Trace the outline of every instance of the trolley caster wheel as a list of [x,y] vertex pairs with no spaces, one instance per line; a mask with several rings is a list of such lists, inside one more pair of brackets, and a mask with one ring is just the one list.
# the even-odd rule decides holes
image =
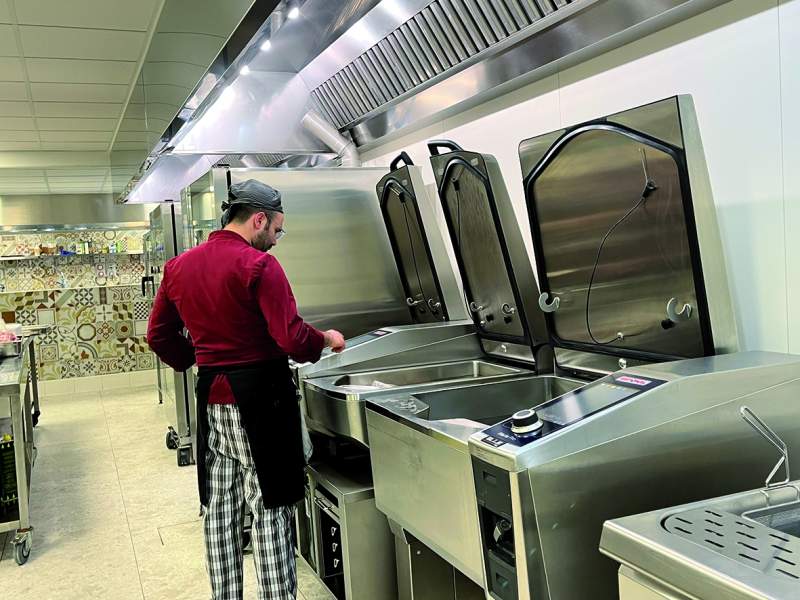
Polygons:
[[194,464],[191,445],[190,446],[178,448],[177,457],[177,462],[179,467],[189,466]]
[[20,566],[26,563],[30,555],[32,540],[30,533],[24,535],[21,537],[19,536],[12,542],[15,562]]
[[167,431],[165,441],[166,447],[170,450],[178,450],[179,444],[177,437],[173,431]]

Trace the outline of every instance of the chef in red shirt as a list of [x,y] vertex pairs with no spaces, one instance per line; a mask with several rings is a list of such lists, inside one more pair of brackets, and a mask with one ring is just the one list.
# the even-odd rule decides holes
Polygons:
[[299,317],[290,285],[278,260],[267,252],[285,235],[281,193],[260,182],[250,180],[230,186],[229,200],[223,204],[222,230],[211,233],[208,241],[167,262],[149,320],[147,338],[150,347],[165,363],[182,372],[197,362],[197,464],[200,499],[205,509],[204,528],[208,569],[214,600],[241,600],[243,591],[242,528],[244,501],[253,513],[252,541],[259,588],[259,599],[294,599],[296,595],[295,557],[292,541],[294,506],[304,495],[304,457],[299,406],[288,363],[289,356],[299,362],[316,361],[326,346],[339,353],[346,346],[342,334],[334,330],[320,332]]

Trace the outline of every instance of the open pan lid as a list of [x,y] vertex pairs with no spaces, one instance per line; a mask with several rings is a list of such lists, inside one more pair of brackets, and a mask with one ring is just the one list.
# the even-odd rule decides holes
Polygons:
[[[423,217],[425,188],[418,167],[414,166],[407,153],[402,152],[391,163],[390,172],[379,181],[376,188],[383,218],[406,297],[406,303],[414,321],[418,323],[447,321],[449,317],[440,279],[430,242],[425,221]],[[429,228],[435,225],[429,222]]]
[[[711,305],[732,322],[729,296],[719,235],[710,194],[693,195],[693,184],[706,167],[689,169],[687,143],[699,143],[699,135],[688,135],[682,112],[691,109],[691,98],[676,97],[524,141],[520,146],[525,192],[534,243],[541,294],[539,308],[545,312],[551,340],[555,347],[653,362],[715,354]],[[702,148],[692,148],[693,156],[702,159]],[[710,304],[709,293],[717,295]]]
[[[537,349],[547,341],[544,317],[535,305],[538,291],[529,256],[497,162],[492,156],[466,151],[451,141],[437,140],[428,144],[439,197],[458,263],[469,309],[487,353],[507,356],[531,362]],[[448,152],[439,154],[442,147]]]

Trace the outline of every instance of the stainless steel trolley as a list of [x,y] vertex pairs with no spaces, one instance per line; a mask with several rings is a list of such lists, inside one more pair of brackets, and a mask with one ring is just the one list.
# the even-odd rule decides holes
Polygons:
[[31,475],[36,456],[33,432],[35,414],[38,419],[38,396],[36,362],[34,358],[33,337],[23,338],[18,356],[7,356],[0,358],[0,422],[10,420],[10,429],[13,441],[14,470],[16,477],[16,510],[11,510],[6,517],[0,517],[0,533],[10,531],[15,532],[13,543],[15,560],[20,566],[26,562],[31,550],[33,529],[30,522],[29,502]]

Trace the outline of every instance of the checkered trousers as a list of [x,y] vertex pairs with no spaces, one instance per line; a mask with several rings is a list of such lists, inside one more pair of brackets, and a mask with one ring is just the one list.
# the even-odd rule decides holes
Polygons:
[[207,562],[214,600],[241,600],[243,593],[243,513],[245,501],[253,515],[251,536],[259,590],[258,600],[294,600],[296,596],[296,570],[292,534],[294,506],[267,508],[263,505],[262,496],[246,432],[242,426],[238,405],[209,405],[208,409],[209,436],[206,455],[207,481],[209,495],[204,522]]

